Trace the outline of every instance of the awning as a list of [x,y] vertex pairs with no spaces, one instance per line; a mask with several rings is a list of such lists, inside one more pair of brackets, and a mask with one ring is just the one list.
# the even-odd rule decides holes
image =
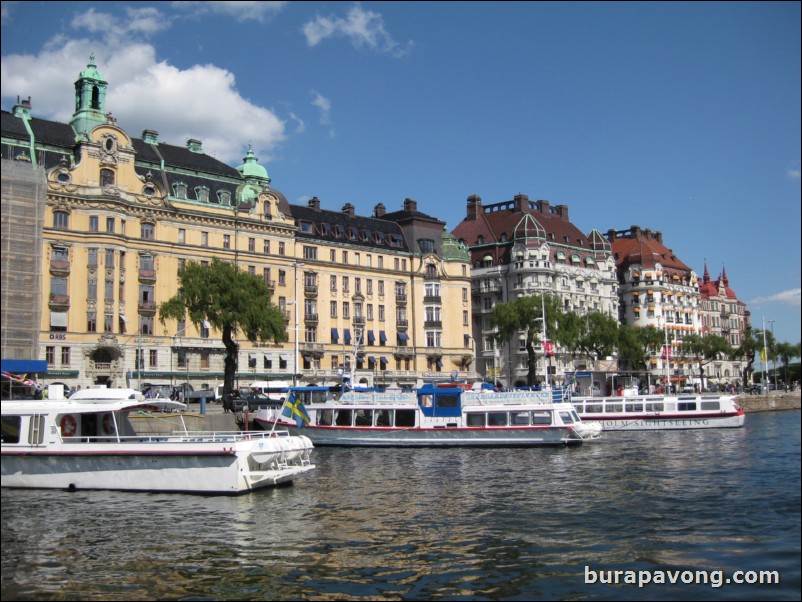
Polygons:
[[123,323],[127,323],[127,319],[125,315],[121,314],[120,313],[119,320],[123,322]]
[[336,328],[331,328],[331,338],[332,342],[336,343],[337,342],[339,338],[338,329]]
[[344,340],[346,343],[350,343],[351,339],[351,336],[350,329],[346,328],[344,330]]
[[375,364],[375,357],[373,356],[368,356],[368,360],[369,364]]
[[386,343],[387,341],[387,337],[385,331],[380,331],[380,342],[382,343]]
[[368,342],[371,344],[375,343],[375,336],[373,331],[369,329],[368,334]]
[[204,319],[202,323],[204,327],[205,328],[210,329],[211,327],[211,325],[209,321],[205,320]]
[[408,334],[403,332],[399,332],[398,335],[398,339],[401,341],[407,341],[409,338]]
[[437,359],[435,363],[437,367],[442,368],[443,364],[441,359]]
[[67,327],[67,312],[60,312],[50,311],[50,323],[51,327]]
[[3,359],[0,363],[4,372],[19,373],[25,373],[29,374],[34,373],[48,373],[48,365],[46,360],[32,360],[10,359]]
[[380,362],[382,369],[386,368],[387,364],[387,359],[384,357],[380,357]]

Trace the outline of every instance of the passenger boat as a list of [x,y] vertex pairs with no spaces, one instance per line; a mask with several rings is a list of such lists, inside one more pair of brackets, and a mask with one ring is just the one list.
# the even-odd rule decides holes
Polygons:
[[348,446],[479,446],[491,447],[508,446],[559,446],[578,445],[601,436],[601,425],[584,423],[560,392],[467,390],[456,386],[435,386],[430,384],[414,390],[363,391],[321,387],[301,387],[289,389],[291,395],[285,404],[302,403],[308,424],[299,423],[285,416],[281,406],[259,408],[254,421],[264,429],[285,428],[292,433],[305,433],[315,445]]
[[584,422],[602,424],[604,431],[635,430],[703,429],[710,428],[734,428],[743,427],[745,420],[745,411],[737,405],[733,396],[705,394],[657,395],[641,395],[636,394],[610,397],[572,397],[572,403]]
[[218,432],[195,432],[185,429],[165,435],[138,435],[129,419],[131,413],[160,412],[186,409],[185,404],[167,399],[145,399],[141,393],[132,389],[88,389],[74,393],[68,400],[2,400],[2,488],[84,489],[199,493],[208,494],[237,494],[290,482],[314,469],[309,458],[313,445],[307,436],[290,436],[285,430],[268,433]]

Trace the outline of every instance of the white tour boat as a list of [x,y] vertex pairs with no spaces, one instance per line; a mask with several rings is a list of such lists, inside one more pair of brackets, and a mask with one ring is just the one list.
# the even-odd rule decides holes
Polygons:
[[74,393],[68,400],[2,400],[2,488],[31,488],[126,490],[215,494],[238,494],[265,487],[288,483],[315,468],[309,458],[313,445],[307,436],[290,436],[288,432],[196,432],[185,430],[165,435],[138,435],[128,418],[131,413],[172,411],[187,409],[184,404],[166,399],[146,399],[134,389],[88,389]]
[[[255,422],[267,431],[276,427],[307,435],[316,445],[359,446],[530,446],[577,445],[600,436],[601,425],[584,423],[560,392],[466,390],[457,386],[425,386],[416,390],[363,391],[351,390],[337,393],[336,388],[314,387],[294,387],[285,405],[258,409]],[[303,416],[304,420],[287,417],[287,408],[294,402],[297,416]]]
[[707,394],[662,395],[658,394],[641,395],[634,393],[610,397],[572,397],[572,403],[584,422],[602,424],[604,431],[639,430],[701,429],[710,428],[734,428],[743,427],[745,420],[745,411],[735,403],[734,396]]

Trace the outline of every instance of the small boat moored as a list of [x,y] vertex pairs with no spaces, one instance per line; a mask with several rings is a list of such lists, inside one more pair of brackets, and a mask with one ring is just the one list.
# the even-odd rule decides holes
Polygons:
[[[315,445],[350,446],[480,446],[491,447],[514,446],[560,446],[577,445],[600,437],[601,425],[584,423],[577,414],[572,405],[564,400],[562,391],[536,391],[522,390],[499,392],[484,390],[467,390],[455,385],[438,386],[426,385],[416,390],[364,391],[322,387],[301,387],[289,389],[291,394],[284,406],[260,408],[255,417],[256,424],[267,430],[278,427],[294,433],[303,432]],[[289,404],[302,404],[304,420],[294,420],[286,410]]]
[[2,488],[84,489],[201,493],[206,494],[237,494],[290,482],[314,469],[310,456],[313,446],[308,437],[290,435],[287,431],[259,432],[200,432],[187,430],[155,435],[138,435],[129,419],[130,413],[165,412],[187,409],[184,404],[166,399],[145,399],[140,392],[130,389],[86,389],[61,400],[2,400]]

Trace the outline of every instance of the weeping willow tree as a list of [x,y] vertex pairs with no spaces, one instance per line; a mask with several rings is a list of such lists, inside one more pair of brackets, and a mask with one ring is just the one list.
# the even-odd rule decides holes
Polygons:
[[231,263],[214,258],[210,264],[205,266],[193,261],[188,262],[179,274],[179,292],[159,306],[159,319],[164,324],[167,319],[181,320],[187,317],[199,329],[204,322],[208,322],[212,327],[222,333],[222,340],[226,350],[224,365],[224,390],[230,391],[234,389],[239,347],[237,336],[243,335],[252,343],[271,340],[277,342],[288,341],[284,318],[279,309],[271,303],[271,292],[262,278],[244,272]]

